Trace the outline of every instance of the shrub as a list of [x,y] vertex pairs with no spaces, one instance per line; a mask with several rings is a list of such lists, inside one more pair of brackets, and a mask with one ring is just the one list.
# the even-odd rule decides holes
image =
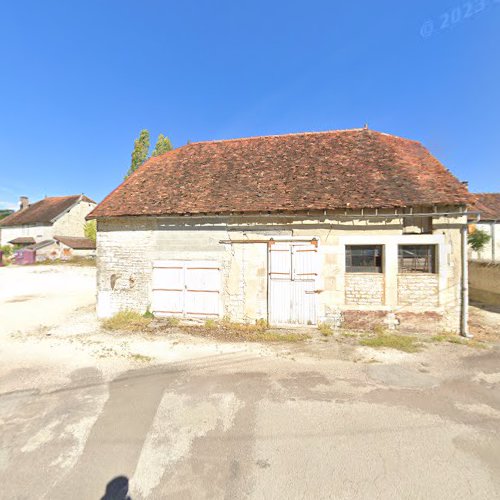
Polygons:
[[321,334],[326,337],[330,336],[333,334],[333,330],[331,325],[327,323],[319,323],[318,325],[318,329]]
[[218,327],[217,322],[213,319],[207,319],[204,324],[205,328],[210,329],[214,329]]
[[473,229],[475,230],[468,235],[468,243],[473,250],[477,252],[483,249],[483,247],[491,240],[491,236],[483,230],[476,228]]
[[117,331],[143,331],[150,323],[152,318],[148,318],[134,311],[126,310],[117,313],[110,318],[104,320],[102,323],[103,328],[107,330]]
[[0,251],[2,251],[5,257],[9,257],[13,254],[14,250],[14,248],[10,245],[4,245],[0,246]]

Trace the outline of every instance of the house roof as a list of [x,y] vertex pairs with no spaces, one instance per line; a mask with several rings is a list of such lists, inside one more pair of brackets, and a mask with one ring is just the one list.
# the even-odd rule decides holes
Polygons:
[[15,212],[4,219],[0,220],[0,227],[36,224],[43,223],[52,223],[53,219],[60,215],[68,209],[80,199],[87,202],[96,203],[92,200],[84,195],[71,195],[73,196],[47,197],[35,203],[31,204],[26,208]]
[[54,235],[54,239],[73,249],[82,249],[80,250],[89,249],[96,249],[96,243],[89,238],[81,237],[56,236],[55,236]]
[[18,237],[14,239],[7,242],[13,245],[30,245],[35,243],[35,241],[33,237]]
[[44,240],[37,243],[32,244],[25,248],[27,248],[33,250],[38,250],[48,246],[56,243],[55,240],[51,239],[47,239],[49,240]]
[[375,208],[441,204],[466,204],[469,198],[468,189],[418,142],[366,129],[294,134],[197,143],[190,144],[150,159],[101,202],[87,218],[123,216],[276,212],[296,212],[306,210],[323,210],[337,208]]
[[500,220],[500,193],[475,193],[476,201],[474,207],[476,210],[480,211],[481,215],[481,219],[486,220]]

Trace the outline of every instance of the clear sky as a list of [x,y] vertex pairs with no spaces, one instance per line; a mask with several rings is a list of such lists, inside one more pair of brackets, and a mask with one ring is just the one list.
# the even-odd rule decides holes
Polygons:
[[460,180],[468,180],[473,191],[500,191],[500,0],[447,1],[443,0],[343,1],[211,1],[43,0],[15,2],[3,0],[0,6],[0,208],[16,206],[19,195],[28,195],[32,201],[47,195],[84,193],[99,201],[120,183],[128,168],[134,139],[142,128],[150,129],[153,142],[160,132],[169,136],[176,147],[194,141],[258,135],[361,127],[367,122],[370,128],[422,141]]

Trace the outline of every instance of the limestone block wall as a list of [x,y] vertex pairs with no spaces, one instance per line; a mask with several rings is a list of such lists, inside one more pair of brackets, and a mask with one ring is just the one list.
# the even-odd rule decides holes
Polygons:
[[[236,321],[252,321],[267,317],[267,244],[254,242],[278,237],[297,238],[316,238],[318,242],[319,267],[316,288],[318,321],[330,321],[338,325],[346,318],[368,317],[365,313],[371,310],[375,322],[395,314],[402,327],[415,322],[425,314],[425,324],[432,322],[450,330],[458,331],[461,305],[460,300],[460,225],[464,221],[435,216],[433,223],[433,234],[409,235],[404,233],[401,219],[378,221],[359,220],[355,221],[328,220],[326,224],[324,218],[304,217],[297,221],[286,221],[264,217],[253,220],[217,217],[212,218],[189,218],[165,219],[150,217],[103,219],[98,221],[97,247],[98,281],[98,315],[108,316],[122,309],[128,308],[144,312],[151,304],[152,268],[154,260],[213,260],[220,264],[222,275],[221,311]],[[398,274],[398,244],[436,244],[439,274],[431,276],[410,275],[400,278]],[[383,273],[366,276],[356,273],[345,273],[345,247],[352,244],[384,245]]]
[[437,307],[439,304],[439,285],[438,274],[405,273],[398,275],[398,305],[403,306],[417,305],[420,307]]
[[57,236],[69,236],[84,237],[84,227],[86,222],[85,218],[92,210],[97,205],[84,201],[80,201],[72,207],[65,213],[58,218],[54,223],[52,233]]
[[384,277],[382,273],[345,273],[345,304],[350,305],[382,305],[384,302]]

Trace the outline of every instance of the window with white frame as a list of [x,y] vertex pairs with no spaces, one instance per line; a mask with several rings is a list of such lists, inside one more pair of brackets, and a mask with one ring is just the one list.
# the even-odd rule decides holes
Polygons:
[[436,258],[436,245],[399,245],[398,250],[399,273],[437,273]]
[[383,245],[347,245],[345,251],[346,260],[345,264],[347,273],[383,273],[382,267]]

